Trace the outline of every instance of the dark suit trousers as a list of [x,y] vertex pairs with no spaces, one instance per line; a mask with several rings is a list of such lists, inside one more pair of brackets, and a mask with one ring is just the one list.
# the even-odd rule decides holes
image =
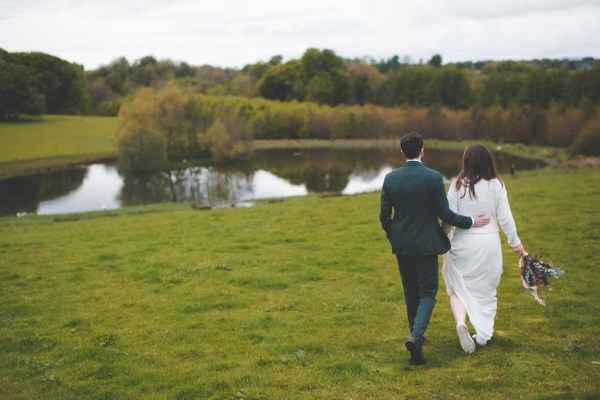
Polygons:
[[410,332],[418,337],[423,337],[430,321],[433,309],[436,303],[436,296],[438,289],[438,255],[396,255],[403,286]]

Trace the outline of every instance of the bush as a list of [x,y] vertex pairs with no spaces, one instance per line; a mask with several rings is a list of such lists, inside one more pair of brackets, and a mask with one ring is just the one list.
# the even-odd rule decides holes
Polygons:
[[167,158],[167,137],[161,133],[157,121],[159,110],[154,91],[150,89],[143,89],[134,97],[132,101],[123,105],[120,110],[118,124],[113,141],[118,150],[119,156],[119,168],[128,171],[158,170],[165,165]]
[[600,156],[600,117],[590,121],[584,126],[572,145],[570,150],[574,154],[588,155],[595,156]]
[[202,147],[209,152],[215,162],[220,163],[231,161],[247,153],[248,149],[244,141],[233,137],[229,133],[226,124],[219,119],[218,118],[204,134],[199,135],[199,141]]
[[120,155],[119,160],[119,169],[126,171],[144,171],[159,170],[165,166],[167,159],[167,140],[158,129],[153,129],[149,127],[133,131],[118,142]]
[[119,112],[120,108],[126,99],[122,97],[118,97],[110,100],[104,100],[99,103],[96,109],[95,115],[112,116],[117,116]]

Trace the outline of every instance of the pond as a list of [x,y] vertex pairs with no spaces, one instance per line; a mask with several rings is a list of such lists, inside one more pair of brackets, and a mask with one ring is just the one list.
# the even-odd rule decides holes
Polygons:
[[[114,164],[96,164],[73,167],[57,171],[0,181],[0,215],[58,214],[120,208],[125,206],[140,205],[164,202],[191,202],[197,205],[213,208],[237,206],[252,206],[256,200],[306,195],[312,193],[354,194],[379,190],[387,173],[405,162],[398,149],[310,149],[294,150],[258,150],[242,165],[223,167],[212,166],[204,167],[197,166],[164,172],[132,174],[121,174]],[[425,153],[424,164],[441,172],[448,182],[460,171],[462,151],[429,149]],[[494,156],[501,173],[508,174],[513,164],[517,171],[537,168],[542,166],[539,161],[514,156],[495,151]]]

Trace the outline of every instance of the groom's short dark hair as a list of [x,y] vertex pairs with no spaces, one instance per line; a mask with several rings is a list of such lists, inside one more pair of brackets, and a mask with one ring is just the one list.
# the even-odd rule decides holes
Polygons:
[[411,132],[404,135],[401,140],[401,149],[407,159],[413,159],[418,157],[423,146],[423,141],[421,135],[415,132]]

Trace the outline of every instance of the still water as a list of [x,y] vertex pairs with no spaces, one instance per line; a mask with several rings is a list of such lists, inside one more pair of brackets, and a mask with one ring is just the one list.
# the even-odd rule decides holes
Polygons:
[[[306,195],[310,193],[328,193],[354,194],[379,190],[387,173],[402,164],[404,160],[397,150],[367,149],[315,149],[287,150],[256,151],[245,164],[225,168],[215,166],[201,167],[197,166],[164,172],[137,174],[121,174],[114,164],[95,164],[0,181],[0,215],[57,214],[101,210],[163,202],[191,202],[212,207],[251,206],[255,200]],[[448,181],[459,172],[462,152],[430,149],[426,153],[424,164],[441,172]],[[518,171],[540,167],[539,162],[496,152],[494,155],[501,173],[507,174],[512,164]]]

